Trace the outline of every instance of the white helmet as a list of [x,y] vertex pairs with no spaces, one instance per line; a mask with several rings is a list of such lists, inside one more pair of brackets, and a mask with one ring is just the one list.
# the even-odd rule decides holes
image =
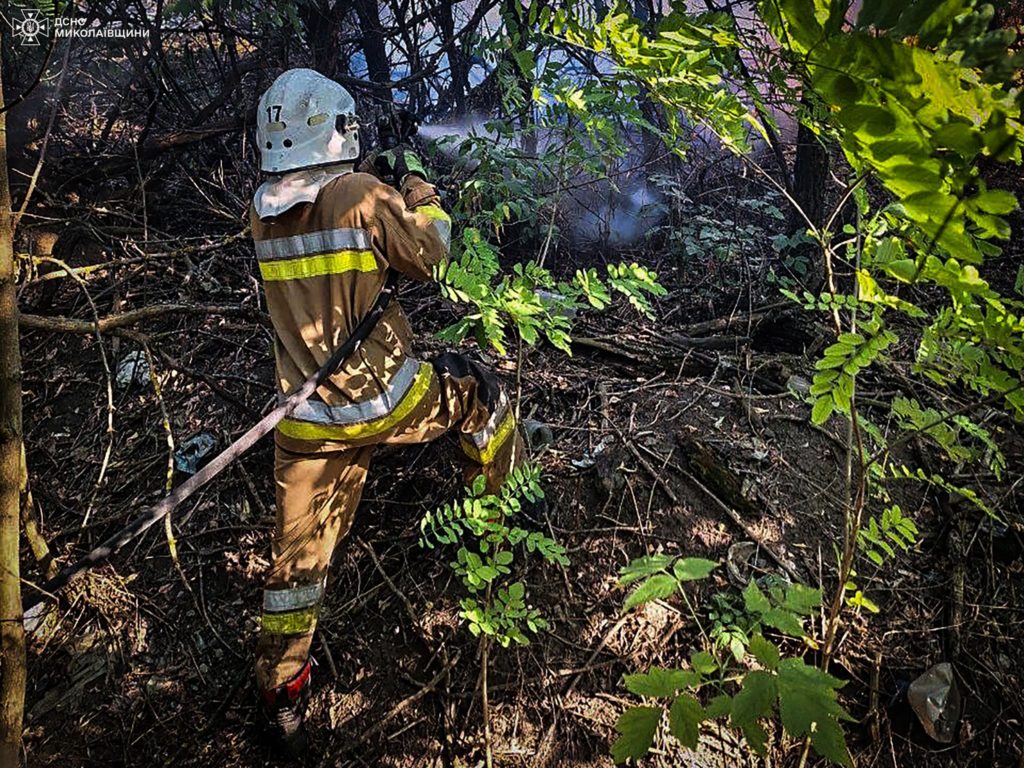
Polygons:
[[314,70],[298,68],[289,70],[280,75],[261,97],[257,112],[257,140],[261,154],[261,171],[275,174],[305,168],[345,162],[354,163],[359,155],[358,119],[355,113],[355,100],[345,88]]

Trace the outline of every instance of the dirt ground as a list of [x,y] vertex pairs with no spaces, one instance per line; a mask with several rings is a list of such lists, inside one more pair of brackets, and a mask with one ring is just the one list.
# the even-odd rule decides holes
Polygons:
[[[522,414],[550,425],[554,441],[538,453],[549,505],[543,519],[522,522],[550,533],[568,548],[569,567],[518,563],[532,602],[552,624],[527,647],[493,652],[488,679],[496,766],[609,766],[615,719],[632,700],[622,684],[622,674],[683,663],[701,636],[685,606],[660,602],[624,615],[617,571],[637,556],[659,552],[724,559],[731,544],[752,538],[790,563],[806,583],[833,591],[834,547],[841,537],[846,428],[838,419],[814,429],[801,395],[826,334],[799,312],[755,309],[778,301],[777,291],[763,282],[764,261],[678,266],[665,255],[651,259],[669,290],[654,324],[622,306],[598,318],[581,317],[572,359],[546,346],[528,351],[522,378]],[[68,590],[55,613],[30,637],[25,748],[30,766],[267,765],[268,754],[259,737],[251,665],[273,519],[272,446],[268,438],[173,514],[176,561],[160,526]],[[36,517],[53,553],[65,565],[163,495],[169,469],[164,410],[176,442],[209,431],[223,448],[252,424],[274,399],[271,337],[249,246],[236,221],[205,228],[152,211],[145,259],[127,246],[72,249],[72,264],[117,262],[89,282],[89,295],[100,316],[154,304],[242,308],[241,312],[173,311],[106,337],[104,361],[92,336],[27,329],[23,339],[26,440]],[[916,483],[894,483],[892,491],[923,533],[917,547],[879,567],[860,562],[856,579],[881,613],[847,616],[831,671],[848,682],[840,698],[854,718],[847,735],[858,766],[1022,766],[1024,751],[1021,637],[1024,633],[1024,571],[1018,538]],[[316,642],[310,766],[475,766],[484,764],[477,644],[457,617],[462,587],[446,564],[451,554],[418,547],[420,517],[461,492],[455,444],[445,438],[432,445],[377,452],[352,536],[337,549]],[[948,659],[958,641],[955,666],[964,708],[956,743],[944,747],[925,736],[905,701],[905,686],[933,663]],[[22,312],[88,318],[92,310],[81,290],[68,280],[38,280],[22,289]],[[1001,481],[965,466],[960,481],[983,481],[989,505],[1021,518],[1024,450],[1019,439],[1007,445],[1008,468]],[[756,765],[726,733],[709,733],[698,756],[663,744],[649,765]],[[406,286],[400,299],[421,334],[424,358],[441,350],[430,335],[455,319],[429,286]],[[110,413],[105,372],[148,343],[160,386],[113,387]],[[701,489],[691,480],[695,440],[729,481],[746,532],[723,512],[722,489]],[[862,406],[884,429],[894,385],[869,373],[861,383]],[[711,591],[735,590],[721,569],[692,593],[698,615],[705,618]],[[773,733],[770,765],[798,765],[801,745],[784,743]],[[83,241],[116,226],[84,206],[74,215],[91,223]],[[952,620],[958,562],[965,577],[960,619]],[[44,576],[26,546],[22,575],[36,583]],[[1003,261],[1009,281],[1020,258],[1020,240]],[[490,360],[511,388],[517,378],[511,364]],[[759,295],[736,294],[739,285],[765,285]]]
[[[749,326],[748,341],[725,350],[685,352],[658,370],[626,356],[671,336],[676,326],[604,319],[584,322],[577,335],[622,344],[625,354],[579,345],[572,360],[544,347],[527,355],[523,412],[550,425],[555,440],[539,454],[550,504],[544,520],[525,521],[552,534],[569,549],[569,567],[531,565],[525,575],[532,603],[552,621],[552,627],[526,648],[494,653],[488,681],[496,766],[569,765],[608,767],[614,720],[631,698],[622,685],[622,674],[685,660],[699,638],[692,617],[674,605],[657,603],[624,616],[616,574],[632,557],[658,552],[723,559],[730,544],[750,538],[721,512],[720,503],[685,478],[685,444],[698,438],[741,485],[750,533],[793,564],[808,583],[832,589],[828,574],[840,528],[844,461],[842,424],[812,429],[807,406],[785,387],[811,375],[809,356],[766,351],[792,346],[792,328]],[[26,748],[30,765],[265,765],[269,754],[259,740],[250,668],[272,520],[271,443],[267,440],[173,516],[178,566],[159,528],[71,589],[56,615],[30,642]],[[352,537],[338,549],[319,629],[310,722],[315,746],[310,766],[476,766],[483,760],[477,643],[456,618],[461,587],[446,564],[447,554],[418,547],[420,516],[460,492],[454,444],[443,440],[434,445],[378,452]],[[862,766],[1019,766],[1024,742],[1020,641],[1024,614],[1024,569],[1019,557],[1004,563],[992,554],[992,529],[975,522],[970,532],[958,678],[965,701],[959,743],[945,748],[927,739],[899,692],[929,665],[947,657],[952,569],[948,544],[950,525],[926,493],[906,489],[905,507],[925,534],[916,550],[857,576],[882,613],[849,618],[832,671],[849,681],[841,699],[857,721],[848,729],[851,748]],[[45,534],[63,563],[162,494],[168,458],[159,402],[150,387],[115,391],[115,430],[107,435],[105,375],[90,338],[29,332],[25,337],[27,441],[35,498]],[[175,438],[211,430],[226,445],[272,398],[269,334],[258,318],[182,315],[162,318],[145,329],[180,368],[155,358]],[[219,262],[202,288],[184,279],[173,294],[149,291],[145,301],[240,299],[222,286],[244,271],[244,247]],[[651,765],[748,765],[725,733],[694,757],[665,746]],[[431,329],[446,319],[428,316],[429,288],[407,290],[402,303]],[[774,764],[797,764],[800,745],[781,745],[775,735]],[[49,299],[68,312],[82,310],[81,299],[66,287]],[[1021,503],[1019,483],[1005,483],[1003,506]],[[114,443],[106,480],[95,489],[108,439]],[[722,300],[711,316],[745,315]],[[258,313],[254,286],[240,298]],[[703,588],[730,589],[723,574]],[[37,580],[39,569],[27,563],[26,578]],[[119,338],[121,357],[134,342]]]

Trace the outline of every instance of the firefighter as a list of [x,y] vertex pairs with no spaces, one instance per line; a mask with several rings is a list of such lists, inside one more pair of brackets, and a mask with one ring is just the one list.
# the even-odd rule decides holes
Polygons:
[[[310,692],[310,647],[335,545],[350,531],[375,445],[424,443],[455,429],[468,460],[467,478],[483,473],[492,492],[522,456],[523,445],[508,398],[493,375],[474,361],[452,352],[427,363],[412,357],[410,324],[397,302],[391,302],[368,337],[323,385],[278,426],[275,436],[276,527],[272,544],[272,562],[263,593],[261,632],[256,651],[256,676],[271,737],[286,754],[299,755],[307,748],[303,719]],[[355,170],[360,160],[360,125],[352,96],[340,85],[310,69],[292,69],[279,76],[259,100],[257,138],[265,180],[255,193],[250,212],[252,235],[273,326],[278,392],[282,398],[301,386],[349,336],[382,291],[391,269],[412,280],[427,281],[448,253],[451,223],[417,156],[401,145],[358,167],[377,169],[378,175]]]

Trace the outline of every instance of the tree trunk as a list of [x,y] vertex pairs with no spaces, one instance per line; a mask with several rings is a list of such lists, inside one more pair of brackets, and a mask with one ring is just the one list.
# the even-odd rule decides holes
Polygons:
[[[801,122],[797,134],[797,146],[793,178],[794,198],[808,219],[816,226],[820,226],[823,222],[825,206],[825,190],[829,169],[829,157],[819,138]],[[806,220],[795,210],[790,220],[794,230],[807,227]]]
[[[21,603],[19,555],[20,492],[22,461],[21,370],[13,243],[13,220],[7,168],[6,137],[6,113],[0,112],[0,768],[19,766],[25,686],[25,645]],[[0,80],[0,110],[3,104],[2,84]]]
[[[819,137],[801,121],[798,126],[796,154],[793,176],[793,197],[800,210],[793,210],[788,221],[791,234],[808,227],[807,220],[819,228],[824,222],[826,206],[825,195],[829,169],[829,156]],[[804,281],[809,289],[814,290],[820,287],[824,280],[824,266],[819,245],[809,245],[798,247],[808,258],[810,266]],[[811,110],[806,98],[802,102],[802,108],[806,111]]]
[[[466,94],[470,88],[468,79],[469,67],[469,62],[463,47],[468,43],[464,40],[449,47],[448,56],[450,67],[450,84],[447,92],[440,97],[438,115],[443,115],[450,108],[455,115],[464,115],[466,103]],[[455,35],[454,3],[443,3],[439,6],[437,19],[442,35],[442,41],[447,41],[453,39]]]
[[376,0],[355,0],[355,9],[358,17],[362,38],[362,44],[368,68],[369,80],[381,84],[373,90],[374,98],[385,104],[390,104],[392,98],[390,88],[385,84],[391,81],[390,63],[387,54],[383,29]]
[[337,0],[332,4],[327,0],[319,0],[318,2],[302,3],[298,4],[298,14],[303,23],[306,39],[312,53],[312,68],[329,78],[334,78],[338,73],[343,21],[351,9],[350,0]]

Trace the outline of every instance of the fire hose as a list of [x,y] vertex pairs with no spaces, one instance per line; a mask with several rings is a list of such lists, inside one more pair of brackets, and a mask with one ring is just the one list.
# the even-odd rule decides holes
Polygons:
[[110,536],[77,561],[41,585],[28,584],[38,595],[26,599],[22,607],[27,611],[50,598],[83,573],[105,562],[126,544],[142,534],[165,517],[240,457],[312,395],[314,391],[350,357],[371,333],[397,291],[398,273],[391,269],[381,291],[368,312],[357,325],[350,337],[334,351],[318,371],[310,376],[299,389],[289,395],[275,408],[197,472],[144,513]]

